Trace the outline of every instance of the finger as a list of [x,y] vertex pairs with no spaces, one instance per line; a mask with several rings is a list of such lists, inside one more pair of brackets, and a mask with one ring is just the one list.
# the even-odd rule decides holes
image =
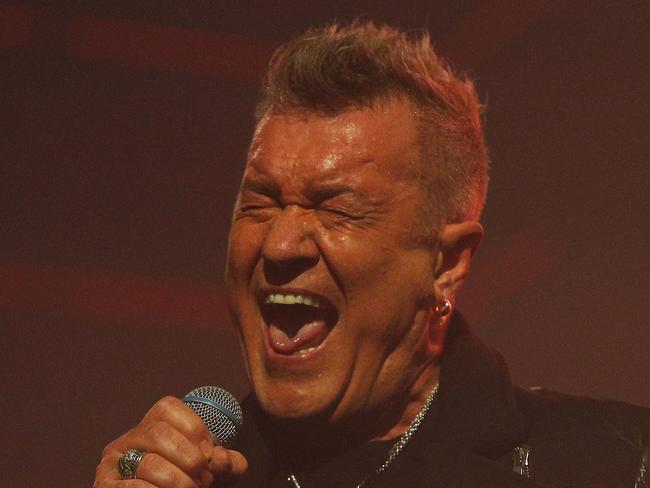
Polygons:
[[227,449],[221,446],[215,446],[213,449],[213,453],[210,465],[210,468],[215,477],[222,480],[226,480],[239,477],[245,473],[248,467],[248,463],[245,457],[238,451]]
[[[113,456],[106,456],[97,468],[94,488],[119,486],[121,488],[142,486],[142,488],[154,486],[158,488],[175,487],[183,488],[188,487],[194,488],[199,487],[208,487],[212,484],[213,476],[209,470],[204,470],[198,478],[192,478],[167,460],[155,453],[146,453],[139,462],[135,473],[136,479],[123,480],[117,467],[119,452],[117,458]],[[135,481],[140,481],[145,484],[139,485]]]
[[201,418],[178,398],[167,396],[158,401],[149,411],[143,419],[143,423],[154,420],[163,421],[170,424],[192,441],[198,444],[202,440],[206,440],[211,449],[212,444],[210,435],[208,430]]
[[106,448],[102,460],[96,469],[96,474],[93,488],[154,488],[156,487],[146,480],[136,479],[122,480],[117,467],[117,460],[113,464],[107,455],[106,457]]
[[96,479],[94,485],[93,483],[93,488],[157,488],[156,486],[147,481],[138,479],[126,480],[100,479]]
[[195,444],[170,424],[160,421],[154,421],[137,426],[109,447],[106,454],[114,461],[114,466],[117,466],[117,461],[122,453],[131,448],[137,448],[153,454],[157,454],[193,477],[199,479],[210,472],[208,461],[209,457]]
[[206,476],[205,485],[202,480],[195,480],[191,478],[177,466],[155,453],[147,453],[142,459],[138,466],[136,473],[136,478],[147,481],[159,488],[190,488],[207,487],[212,483],[211,475],[209,482]]

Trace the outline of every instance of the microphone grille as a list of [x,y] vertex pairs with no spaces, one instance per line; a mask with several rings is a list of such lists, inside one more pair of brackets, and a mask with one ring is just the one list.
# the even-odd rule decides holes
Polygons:
[[243,418],[241,407],[233,395],[229,392],[221,388],[214,386],[203,386],[194,389],[183,398],[183,402],[191,408],[203,421],[207,427],[215,444],[226,444],[230,441],[233,440],[242,424]]

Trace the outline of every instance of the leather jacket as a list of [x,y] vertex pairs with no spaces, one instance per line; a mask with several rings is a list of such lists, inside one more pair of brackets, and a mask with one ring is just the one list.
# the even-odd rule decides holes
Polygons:
[[[612,401],[605,401],[560,394],[540,389],[528,390],[511,385],[507,367],[502,357],[471,334],[461,316],[455,313],[452,321],[442,362],[438,397],[410,442],[388,469],[373,478],[366,486],[370,488],[419,487],[467,488],[471,487],[606,488],[650,488],[650,409]],[[264,435],[265,414],[259,410],[253,397],[245,402],[245,426],[235,446],[249,459],[249,473],[233,486],[288,488],[286,466],[287,452],[278,446],[276,438]],[[346,464],[345,459],[354,458],[355,452],[348,453],[314,470],[327,471],[327,476],[311,477],[322,482],[301,483],[302,488],[348,486],[349,482],[337,478],[337,473],[356,469],[360,464]],[[367,476],[359,473],[359,482]]]

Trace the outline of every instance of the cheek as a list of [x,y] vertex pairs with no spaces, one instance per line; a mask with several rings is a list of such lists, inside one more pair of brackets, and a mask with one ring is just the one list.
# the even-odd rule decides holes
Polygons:
[[348,307],[347,315],[354,324],[355,334],[359,334],[360,345],[375,349],[390,350],[412,333],[421,336],[421,331],[413,331],[421,325],[416,319],[417,314],[428,310],[434,294],[433,280],[431,276],[429,260],[425,252],[401,249],[359,246],[359,253],[352,249],[346,251],[350,253],[345,266],[337,266],[340,271],[340,281],[345,288],[344,293]]
[[340,285],[345,289],[359,287],[366,283],[376,283],[378,278],[388,275],[396,250],[390,246],[384,245],[376,236],[363,234],[357,236],[346,233],[321,233],[319,247],[331,271],[339,280]]
[[258,225],[253,225],[243,222],[234,222],[231,228],[228,246],[228,253],[226,271],[226,281],[229,283],[235,283],[244,280],[248,280],[260,256],[263,243],[264,235],[263,229]]

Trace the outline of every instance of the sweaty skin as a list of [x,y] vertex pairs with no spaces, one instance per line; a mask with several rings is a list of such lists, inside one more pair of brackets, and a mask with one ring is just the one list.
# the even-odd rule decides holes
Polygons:
[[[314,427],[295,431],[308,437],[316,432],[342,431],[348,437],[345,425],[355,425],[357,440],[392,439],[405,431],[438,380],[437,360],[442,350],[446,323],[434,310],[446,298],[452,299],[468,273],[471,256],[483,232],[478,222],[444,224],[435,239],[414,239],[413,224],[422,198],[416,179],[418,150],[411,104],[402,100],[392,100],[366,109],[353,109],[328,117],[306,112],[271,113],[257,126],[233,217],[226,274],[229,305],[240,334],[250,380],[263,409],[285,426]],[[199,417],[178,399],[167,396],[156,403],[139,424],[106,446],[96,472],[94,488],[153,486],[161,488],[205,488],[243,475],[248,463],[241,453],[211,445],[209,433]],[[117,468],[118,457],[132,447],[147,450],[137,469],[138,480],[121,480]],[[322,448],[326,436],[316,436],[311,447]]]
[[[231,311],[240,333],[250,380],[263,409],[279,419],[325,418],[332,423],[357,417],[374,439],[390,438],[404,431],[437,381],[437,363],[444,337],[444,323],[432,310],[446,295],[452,296],[467,272],[471,251],[455,249],[463,234],[481,234],[478,223],[452,225],[442,231],[437,246],[413,241],[412,225],[422,198],[416,179],[418,159],[417,135],[410,102],[398,99],[362,109],[353,108],[331,117],[304,111],[272,112],[261,121],[254,135],[232,222],[226,276],[226,287]],[[276,338],[300,340],[309,328],[287,323],[292,315],[289,306],[275,305],[276,316],[265,308],[272,294],[316,297],[336,318],[307,309],[304,316],[319,333],[308,348],[274,346]],[[376,416],[387,407],[398,415],[389,420]],[[444,257],[453,248],[454,260]]]

